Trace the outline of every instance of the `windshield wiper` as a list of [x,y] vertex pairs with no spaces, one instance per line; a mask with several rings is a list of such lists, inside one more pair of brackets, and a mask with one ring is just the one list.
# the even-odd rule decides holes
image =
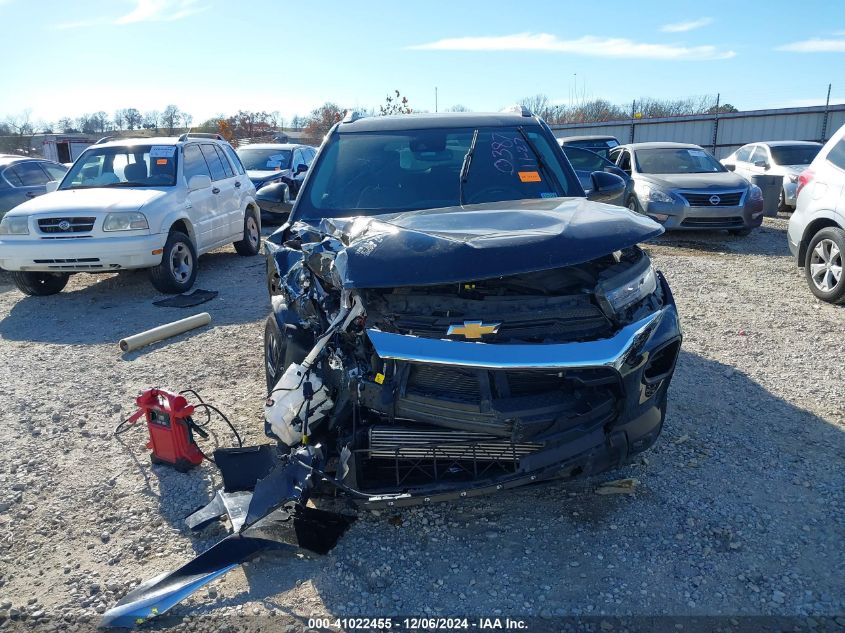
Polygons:
[[133,182],[128,181],[126,182],[120,182],[107,184],[101,186],[106,187],[125,187],[134,186],[141,187],[156,186],[149,183]]
[[476,145],[479,133],[478,129],[475,128],[471,142],[462,164],[459,177],[459,205],[463,207],[464,201],[464,185],[467,181],[468,175]]
[[567,193],[564,189],[553,170],[550,169],[543,159],[541,154],[533,142],[521,126],[520,125],[517,129],[534,155],[540,169],[544,171],[548,177],[550,176],[552,181],[556,184],[558,190],[563,196]]

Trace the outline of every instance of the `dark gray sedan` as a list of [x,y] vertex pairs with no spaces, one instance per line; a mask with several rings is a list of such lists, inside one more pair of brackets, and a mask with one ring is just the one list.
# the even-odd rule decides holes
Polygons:
[[763,216],[763,198],[761,190],[742,177],[728,170],[709,153],[698,145],[663,142],[627,144],[611,150],[611,160],[634,179],[634,193],[625,204],[629,209],[645,214],[659,222],[667,229],[725,229],[736,235],[748,235],[752,229],[761,225]]
[[0,219],[10,210],[20,204],[39,195],[46,193],[46,183],[52,181],[61,180],[67,171],[66,167],[58,163],[42,159],[36,159],[15,155],[0,155]]

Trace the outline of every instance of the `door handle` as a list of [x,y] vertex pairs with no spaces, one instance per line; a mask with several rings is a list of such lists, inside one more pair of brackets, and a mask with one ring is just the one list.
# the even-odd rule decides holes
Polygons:
[[33,198],[37,196],[38,194],[35,192],[29,191],[31,192],[26,192],[25,196],[28,198]]
[[236,181],[234,184],[235,188],[239,188],[241,187],[241,183],[240,181]]
[[215,194],[219,194],[220,190],[218,187],[213,187],[212,189],[212,193]]

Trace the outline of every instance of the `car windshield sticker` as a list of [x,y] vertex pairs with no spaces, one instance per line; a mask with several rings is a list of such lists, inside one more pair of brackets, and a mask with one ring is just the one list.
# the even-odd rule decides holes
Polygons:
[[175,152],[175,146],[152,146],[149,153],[150,158],[170,158],[174,156]]
[[267,168],[270,169],[276,169],[276,170],[280,169],[281,163],[279,160],[268,160],[266,164]]
[[159,165],[167,165],[168,163],[168,159],[166,158],[161,158],[156,160],[156,164]]
[[690,156],[698,157],[702,157],[706,156],[706,152],[702,150],[697,150],[691,149],[687,151]]
[[535,171],[519,171],[518,174],[520,181],[524,183],[531,182],[540,182],[541,178],[539,172]]
[[268,161],[273,161],[280,162],[285,159],[286,156],[283,154],[276,154],[268,157]]

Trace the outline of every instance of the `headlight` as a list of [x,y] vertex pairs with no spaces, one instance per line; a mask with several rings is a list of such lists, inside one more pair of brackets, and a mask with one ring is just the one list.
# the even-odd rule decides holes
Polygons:
[[113,213],[109,213],[105,218],[103,225],[103,231],[124,231],[131,230],[148,229],[148,223],[146,218],[142,213],[134,212],[117,212]]
[[635,183],[635,191],[640,199],[639,200],[662,203],[672,203],[676,201],[671,194],[653,186],[648,183],[640,181],[640,182]]
[[646,258],[643,264],[639,264],[632,270],[607,280],[598,286],[597,293],[600,301],[605,303],[606,308],[610,308],[614,313],[619,314],[630,306],[655,292],[657,285],[655,271],[650,261]]
[[749,201],[763,201],[763,194],[761,188],[757,186],[752,184],[749,189]]
[[28,216],[15,216],[5,215],[0,223],[0,235],[29,235],[28,224]]

